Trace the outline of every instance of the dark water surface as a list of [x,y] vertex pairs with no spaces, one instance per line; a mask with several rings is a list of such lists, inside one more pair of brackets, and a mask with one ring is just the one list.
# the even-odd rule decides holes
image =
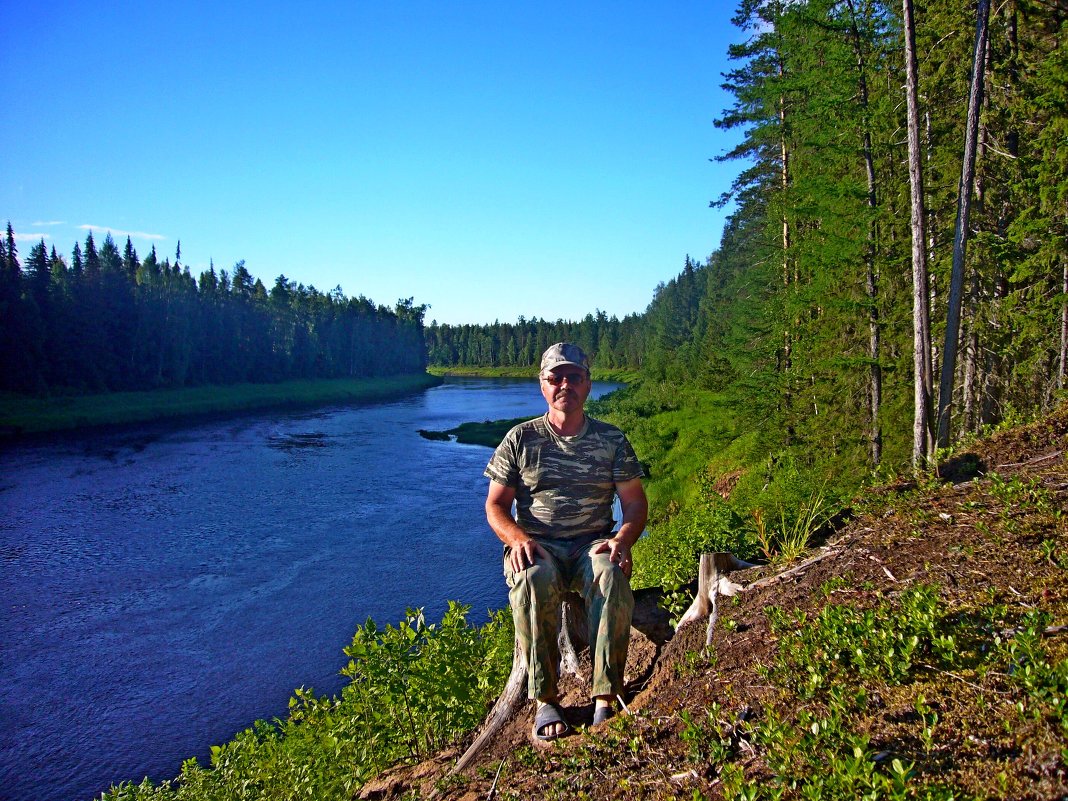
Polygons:
[[[469,421],[536,415],[545,409],[535,382],[503,379],[448,379],[445,384],[396,402],[203,424],[177,431],[142,430],[89,437],[74,443],[20,447],[0,455],[0,798],[68,801],[93,798],[120,780],[171,779],[190,755],[206,763],[210,745],[224,742],[259,718],[284,717],[293,688],[310,686],[320,693],[336,693],[351,633],[369,616],[383,624],[401,620],[407,607],[425,607],[429,618],[439,619],[449,599],[470,603],[476,623],[507,603],[498,543],[483,520],[488,448],[422,439],[417,429],[441,430]],[[594,394],[615,388],[601,383]]]

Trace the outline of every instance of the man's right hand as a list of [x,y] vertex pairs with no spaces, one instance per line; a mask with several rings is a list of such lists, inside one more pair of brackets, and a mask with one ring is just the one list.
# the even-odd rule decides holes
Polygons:
[[513,502],[515,498],[515,489],[490,480],[485,508],[488,523],[498,537],[508,548],[507,562],[511,571],[515,573],[521,572],[534,564],[537,557],[547,558],[548,554],[540,545],[518,526],[511,513]]
[[548,557],[545,551],[534,539],[528,538],[510,547],[508,557],[509,567],[513,573],[518,573],[533,565],[537,556]]

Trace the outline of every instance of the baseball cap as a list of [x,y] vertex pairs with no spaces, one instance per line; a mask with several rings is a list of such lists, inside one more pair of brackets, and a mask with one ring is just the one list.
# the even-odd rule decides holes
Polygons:
[[576,366],[588,371],[590,370],[589,359],[581,348],[571,343],[557,343],[549,347],[542,355],[540,370],[542,374],[559,366],[568,365]]

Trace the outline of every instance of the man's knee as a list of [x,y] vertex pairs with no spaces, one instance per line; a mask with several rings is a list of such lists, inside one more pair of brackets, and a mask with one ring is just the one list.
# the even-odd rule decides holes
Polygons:
[[551,561],[538,559],[534,564],[519,572],[508,575],[509,597],[513,610],[526,610],[537,609],[539,618],[558,608],[563,590],[561,576]]
[[610,560],[607,554],[596,554],[591,559],[590,584],[590,590],[606,598],[616,598],[625,604],[634,604],[629,579],[618,564]]

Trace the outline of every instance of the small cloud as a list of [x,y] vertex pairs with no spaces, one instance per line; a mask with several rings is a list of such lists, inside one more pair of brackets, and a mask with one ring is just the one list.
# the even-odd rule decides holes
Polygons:
[[15,233],[14,236],[15,241],[20,242],[38,242],[42,239],[51,239],[51,234],[33,233]]
[[133,239],[162,240],[167,238],[162,235],[142,232],[121,230],[105,226],[89,224],[78,225],[78,229],[97,232],[107,232],[111,233],[113,237],[129,237]]
[[63,221],[38,221],[31,224],[34,227],[44,227],[62,225],[66,223]]

